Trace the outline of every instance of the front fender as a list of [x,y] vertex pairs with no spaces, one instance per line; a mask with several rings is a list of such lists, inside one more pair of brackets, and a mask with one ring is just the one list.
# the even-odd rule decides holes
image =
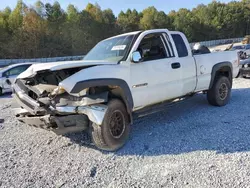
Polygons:
[[96,66],[84,69],[72,75],[66,79],[62,81],[59,85],[63,87],[68,93],[72,93],[71,92],[77,83],[79,82],[96,79],[103,79],[112,78],[125,80],[128,84],[129,82],[129,67],[125,65],[99,65],[97,66]]
[[129,86],[129,78],[130,74],[129,70],[129,66],[125,65],[117,64],[119,65],[107,65],[97,66],[85,69],[82,70],[71,76],[60,83],[59,85],[63,87],[68,93],[73,94],[77,94],[83,90],[87,88],[93,87],[104,86],[117,86],[121,88],[124,95],[124,99],[127,107],[129,111],[132,111],[134,105],[132,95]]
[[130,111],[133,109],[134,103],[133,105],[133,100],[131,92],[128,85],[124,80],[115,78],[104,78],[102,79],[96,79],[81,81],[77,82],[73,88],[70,93],[74,93],[72,94],[78,93],[84,89],[92,87],[101,86],[117,86],[121,88],[125,97],[125,101],[127,106],[128,106]]

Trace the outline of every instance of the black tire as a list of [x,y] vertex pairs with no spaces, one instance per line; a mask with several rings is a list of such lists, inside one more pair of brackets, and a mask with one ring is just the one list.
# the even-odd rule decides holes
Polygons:
[[232,85],[229,79],[230,78],[228,78],[224,76],[218,76],[215,80],[212,87],[207,93],[207,99],[209,103],[210,104],[214,106],[223,106],[227,105],[230,99],[231,95],[231,91]]
[[248,77],[246,76],[241,76],[246,79]]
[[0,96],[4,95],[3,94],[2,88],[0,86]]
[[92,137],[92,139],[94,143],[99,149],[107,151],[115,151],[119,149],[124,146],[129,136],[130,130],[129,116],[124,105],[120,100],[114,99],[108,103],[108,108],[105,115],[102,125],[97,125],[94,123],[92,123],[90,133]]

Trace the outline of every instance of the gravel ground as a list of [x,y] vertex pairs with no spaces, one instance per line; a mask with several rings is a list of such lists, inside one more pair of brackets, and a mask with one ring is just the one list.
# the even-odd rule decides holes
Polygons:
[[219,108],[208,106],[205,95],[198,95],[183,103],[170,108],[163,112],[146,117],[135,121],[130,138],[126,146],[116,153],[101,152],[95,149],[85,133],[68,135],[67,137],[57,136],[53,133],[27,126],[16,121],[11,111],[11,96],[0,97],[0,187],[155,187],[203,187],[249,187],[250,183],[250,106],[250,79],[236,79],[234,83],[231,103],[225,107]]

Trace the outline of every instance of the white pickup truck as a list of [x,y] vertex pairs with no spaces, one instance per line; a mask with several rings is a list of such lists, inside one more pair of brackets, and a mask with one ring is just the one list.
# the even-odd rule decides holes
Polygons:
[[229,103],[233,78],[239,73],[239,58],[237,52],[231,51],[194,55],[184,34],[180,32],[176,32],[165,29],[133,32],[117,36],[101,41],[90,51],[82,61],[39,64],[34,65],[18,76],[13,89],[13,95],[19,105],[15,110],[16,117],[22,122],[32,126],[39,127],[61,134],[78,131],[89,130],[95,145],[102,150],[114,151],[122,147],[127,140],[134,117],[140,117],[164,109],[168,104],[180,101],[194,94],[202,91],[207,94],[208,103],[215,106],[223,106]]

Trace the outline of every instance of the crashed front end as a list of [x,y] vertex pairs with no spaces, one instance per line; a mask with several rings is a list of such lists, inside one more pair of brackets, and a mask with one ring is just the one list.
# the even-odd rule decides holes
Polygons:
[[97,92],[90,89],[92,88],[85,88],[80,93],[73,95],[66,92],[59,84],[62,81],[78,71],[80,70],[62,70],[53,72],[47,71],[38,73],[32,77],[26,78],[18,78],[13,86],[13,97],[19,106],[13,109],[16,117],[19,121],[32,126],[50,130],[58,134],[66,134],[72,132],[79,132],[88,129],[89,123],[90,121],[96,123],[97,125],[101,125],[106,111],[106,103],[108,99],[108,92],[102,91]]

